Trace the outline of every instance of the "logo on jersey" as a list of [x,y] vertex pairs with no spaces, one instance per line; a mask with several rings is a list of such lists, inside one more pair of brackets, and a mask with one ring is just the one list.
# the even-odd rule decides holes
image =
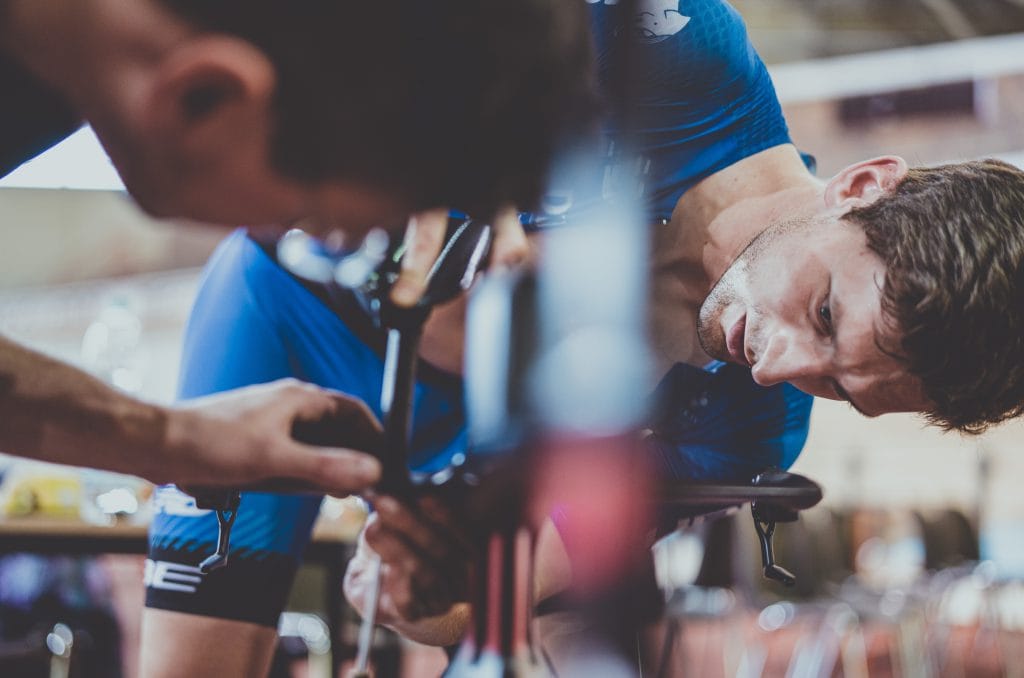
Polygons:
[[649,44],[661,42],[678,33],[689,23],[690,17],[679,13],[679,0],[638,0],[637,4],[636,29],[640,41]]
[[146,559],[144,570],[144,585],[150,588],[188,593],[195,593],[202,580],[202,576],[199,567],[183,565],[171,562]]
[[208,510],[200,509],[196,506],[194,498],[186,494],[173,485],[164,485],[156,488],[153,497],[153,505],[156,512],[161,514],[181,516],[199,516],[212,513]]

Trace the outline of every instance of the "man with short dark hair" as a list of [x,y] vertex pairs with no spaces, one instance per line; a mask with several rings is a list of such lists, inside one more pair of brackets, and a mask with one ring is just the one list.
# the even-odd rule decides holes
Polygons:
[[[465,204],[488,216],[507,204],[530,205],[536,198],[555,147],[589,127],[591,104],[589,40],[577,4],[536,0],[443,0],[439,2],[328,2],[144,0],[76,0],[72,2],[0,1],[0,86],[4,87],[0,173],[6,173],[87,122],[91,124],[134,198],[149,213],[225,224],[287,225],[300,219],[313,231],[337,230],[356,242],[370,227],[403,225],[410,213],[448,204]],[[289,434],[295,421],[343,416],[370,421],[364,407],[331,391],[285,381],[169,408],[136,401],[71,368],[0,338],[0,450],[18,455],[132,473],[157,482],[242,485],[275,478],[292,478],[333,493],[362,489],[378,476],[376,460],[344,449],[321,450],[295,442]],[[424,216],[414,220],[412,244],[395,300],[407,304],[417,298],[445,225]],[[497,242],[497,261],[516,256],[520,241],[514,234]]]
[[1021,312],[1024,283],[1024,175],[1019,168],[991,159],[909,170],[893,189],[867,206],[851,209],[844,219],[864,229],[869,249],[884,262],[885,273],[881,304],[884,318],[879,325],[880,345],[918,379],[926,404],[922,411],[931,424],[972,434],[1024,413],[1024,316]]
[[[803,447],[808,412],[789,404],[781,428],[773,417],[771,393],[794,386],[805,394],[845,401],[866,416],[915,411],[941,427],[974,434],[1020,413],[1024,401],[1020,377],[1024,347],[1019,331],[1024,292],[1024,171],[993,159],[911,170],[900,157],[885,156],[850,165],[825,182],[810,175],[790,143],[756,153],[700,181],[679,200],[670,223],[656,228],[653,255],[652,342],[664,379],[657,389],[649,448],[663,477],[742,483],[768,465],[788,466]],[[367,593],[369,556],[379,554],[388,568],[379,621],[418,641],[446,645],[458,640],[469,613],[463,598],[426,595],[433,591],[465,592],[466,564],[439,522],[389,499],[379,500],[346,579],[346,594],[359,610]],[[564,587],[569,568],[553,530],[544,531],[538,556],[538,600]],[[770,444],[779,433],[789,456],[784,463]],[[699,376],[695,365],[719,364],[715,378]]]
[[[663,379],[656,392],[650,447],[662,477],[728,482],[747,481],[767,465],[789,466],[803,445],[809,411],[783,389],[795,387],[805,394],[845,401],[866,416],[915,411],[942,428],[976,434],[1024,410],[1024,171],[994,159],[911,169],[901,157],[883,156],[852,164],[825,181],[812,176],[790,140],[763,134],[773,116],[743,115],[732,128],[722,123],[729,110],[710,94],[706,111],[675,110],[675,125],[659,121],[673,92],[667,81],[706,86],[715,79],[679,56],[710,50],[708,59],[724,69],[732,42],[721,37],[733,29],[746,47],[737,62],[745,65],[752,50],[727,2],[680,1],[687,28],[638,51],[651,76],[639,83],[637,104],[639,150],[655,160],[683,145],[668,142],[689,133],[696,163],[710,158],[711,168],[690,185],[681,180],[696,164],[679,165],[677,175],[651,170],[649,202],[657,206],[661,188],[671,200],[671,218],[653,228],[651,322],[652,349]],[[417,641],[447,646],[459,640],[468,618],[466,558],[429,510],[415,511],[386,497],[379,501],[346,577],[346,596],[361,611],[370,585],[371,555],[383,558],[385,575],[378,621]],[[538,601],[564,587],[572,574],[554,529],[541,530],[536,591]],[[725,128],[731,129],[739,155],[731,156],[706,140]],[[743,82],[745,98],[775,98],[769,88],[753,94]],[[707,115],[704,126],[680,123],[688,116]],[[700,375],[700,366],[710,365],[715,377]]]
[[[715,357],[747,365],[755,382],[765,387],[784,381],[817,396],[847,401],[865,417],[900,411],[918,412],[940,427],[972,434],[1019,414],[1024,406],[1024,388],[1017,377],[1024,357],[1024,343],[1017,332],[1024,271],[1024,171],[993,159],[910,169],[900,157],[885,156],[850,165],[824,184],[810,177],[785,181],[777,190],[735,203],[754,226],[745,229],[724,211],[710,230],[731,230],[748,241],[717,279],[700,308],[697,330],[704,350]],[[761,165],[762,175],[783,177],[782,166]]]
[[[645,159],[644,204],[653,224],[651,322],[652,347],[661,379],[653,397],[657,404],[649,443],[663,477],[745,483],[767,466],[790,467],[806,440],[812,395],[846,399],[870,415],[899,410],[934,410],[922,379],[888,343],[910,328],[889,332],[881,296],[890,264],[849,216],[897,194],[909,170],[900,158],[882,157],[849,166],[827,182],[815,178],[792,143],[766,68],[748,41],[742,19],[725,0],[640,3],[661,9],[636,18],[640,44],[633,55],[643,70],[632,79],[634,142]],[[357,304],[331,306],[280,267],[266,248],[242,231],[221,244],[192,314],[183,369],[183,389],[190,394],[214,392],[270,371],[282,375],[298,372],[376,404],[383,372],[381,335]],[[244,497],[235,532],[240,553],[226,568],[196,577],[188,590],[149,583],[144,621],[144,668],[154,675],[203,672],[209,658],[258,673],[269,663],[277,620],[317,513],[319,498],[250,493]],[[357,609],[363,609],[372,550],[384,558],[384,587],[378,620],[417,640],[441,645],[455,642],[465,628],[467,579],[465,557],[425,510],[417,513],[386,497],[375,501],[376,512],[346,577],[346,593]],[[435,309],[422,336],[410,460],[415,470],[429,474],[443,469],[466,448],[461,370],[462,310],[454,304]],[[172,488],[160,488],[149,558],[191,571],[216,540],[216,521]],[[537,586],[541,597],[564,585],[568,570],[557,558],[557,533],[547,528],[542,532]],[[601,63],[608,67],[610,47],[632,33],[613,29],[613,4],[590,3]],[[1014,229],[1019,239],[1024,224],[1011,205],[1024,180],[1024,173],[1000,169],[1011,202],[987,215],[995,230]],[[244,351],[224,351],[225,337],[244,334],[251,339]],[[1018,285],[996,304],[1020,309]],[[1021,259],[1009,255],[1002,266],[1020,276]],[[955,256],[955,237],[934,244]],[[992,189],[986,179],[971,188],[981,196]],[[616,168],[595,166],[598,181]]]

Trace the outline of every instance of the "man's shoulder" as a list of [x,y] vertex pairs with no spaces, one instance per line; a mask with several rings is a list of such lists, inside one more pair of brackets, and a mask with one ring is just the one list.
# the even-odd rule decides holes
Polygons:
[[[632,22],[628,35],[635,43],[635,51],[631,56],[643,71],[646,80],[676,82],[681,81],[691,88],[706,83],[717,88],[725,82],[744,79],[751,74],[753,51],[742,16],[726,0],[641,0],[636,4],[637,15]],[[612,46],[626,35],[620,25],[622,19],[617,10],[622,5],[616,0],[588,0],[591,4],[592,20],[599,52],[611,56]]]

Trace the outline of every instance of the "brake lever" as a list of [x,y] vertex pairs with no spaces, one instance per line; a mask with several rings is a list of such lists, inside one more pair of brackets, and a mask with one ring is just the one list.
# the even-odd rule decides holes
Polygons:
[[755,500],[751,504],[751,512],[760,545],[764,577],[781,583],[788,587],[794,586],[796,582],[795,575],[775,562],[773,539],[777,522],[795,522],[799,517],[799,511],[816,505],[821,499],[821,489],[812,481],[800,475],[785,472],[775,468],[769,468],[756,476],[753,480],[753,485],[757,487],[771,487],[788,488],[799,491],[806,495],[803,502],[774,502],[770,499]]
[[[235,490],[226,491],[214,509],[218,524],[218,538],[215,552],[202,561],[199,565],[200,572],[204,575],[227,565],[228,561],[230,541],[230,534],[237,515],[241,497],[240,492]],[[201,505],[198,497],[196,501],[197,508],[208,508]]]
[[752,504],[751,509],[758,538],[760,543],[763,568],[763,576],[768,579],[780,582],[789,588],[796,584],[796,578],[791,572],[775,563],[773,548],[773,538],[776,526],[774,521],[766,520],[759,514],[756,504]]

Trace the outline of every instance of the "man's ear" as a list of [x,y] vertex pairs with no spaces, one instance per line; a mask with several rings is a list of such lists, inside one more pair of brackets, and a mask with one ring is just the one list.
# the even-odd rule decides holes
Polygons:
[[173,147],[177,152],[196,157],[217,152],[219,146],[234,143],[240,135],[265,134],[270,102],[275,86],[275,71],[271,62],[258,48],[243,40],[224,35],[204,35],[176,47],[157,65],[141,108],[142,124],[168,147]]
[[882,156],[853,164],[843,169],[830,180],[825,191],[825,199],[827,207],[836,207],[848,204],[852,207],[858,204],[870,203],[886,192],[894,188],[908,171],[908,165],[903,158],[896,156]]

